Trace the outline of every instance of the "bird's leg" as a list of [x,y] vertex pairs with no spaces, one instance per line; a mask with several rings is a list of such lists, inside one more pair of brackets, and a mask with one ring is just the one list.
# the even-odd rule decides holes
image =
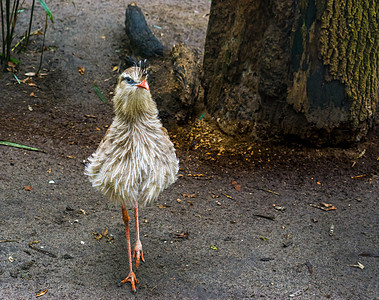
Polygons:
[[129,265],[130,271],[128,275],[125,279],[120,282],[124,283],[130,281],[131,283],[133,293],[134,292],[136,291],[135,284],[136,282],[138,285],[138,281],[132,269],[132,265],[131,248],[130,236],[129,227],[129,219],[130,219],[127,211],[125,205],[122,205],[122,217],[124,222],[126,235],[128,249],[128,253]]
[[138,268],[140,263],[140,259],[143,261],[141,262],[145,262],[143,255],[142,246],[139,236],[139,229],[138,210],[138,204],[136,204],[135,209],[135,215],[136,233],[136,243],[133,254],[133,258],[137,257],[136,258],[136,268]]

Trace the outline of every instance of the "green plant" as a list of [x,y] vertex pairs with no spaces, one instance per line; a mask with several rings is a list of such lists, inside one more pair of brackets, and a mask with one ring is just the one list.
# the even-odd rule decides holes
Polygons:
[[[0,53],[1,63],[1,70],[5,71],[10,61],[17,63],[20,62],[11,57],[11,53],[14,49],[12,49],[12,42],[14,38],[14,31],[16,26],[19,10],[20,4],[20,0],[1,0],[0,3],[1,23],[2,29],[1,33],[2,39],[2,52]],[[53,23],[53,17],[51,12],[44,0],[38,0],[41,5],[46,13],[46,17],[42,49],[40,66],[37,72],[37,74],[41,66],[44,46],[45,38],[47,27],[48,17]],[[28,29],[26,34],[25,49],[27,48],[29,42],[29,38],[31,34],[35,3],[35,0],[32,0],[32,6],[30,16]]]

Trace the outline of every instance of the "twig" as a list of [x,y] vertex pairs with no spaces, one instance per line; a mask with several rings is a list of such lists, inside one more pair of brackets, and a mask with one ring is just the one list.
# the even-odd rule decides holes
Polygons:
[[49,256],[53,258],[57,258],[57,255],[46,250],[41,249],[36,247],[31,244],[29,244],[29,247],[34,250],[41,253]]
[[270,193],[280,196],[280,194],[276,192],[266,189],[260,188],[256,188],[259,190],[260,190]]
[[275,220],[275,217],[273,216],[269,216],[258,214],[254,214],[254,216],[267,219],[273,221]]

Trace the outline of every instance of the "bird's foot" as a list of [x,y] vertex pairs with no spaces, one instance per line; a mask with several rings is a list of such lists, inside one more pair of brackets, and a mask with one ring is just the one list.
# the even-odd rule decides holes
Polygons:
[[131,271],[130,272],[127,277],[123,280],[120,282],[123,283],[130,282],[131,283],[132,291],[135,292],[136,292],[135,284],[138,284],[139,282],[136,277],[135,273]]
[[142,260],[142,262],[145,262],[143,255],[142,246],[141,242],[138,239],[137,241],[134,250],[133,254],[133,258],[136,258],[136,268],[138,268],[140,264],[140,260]]

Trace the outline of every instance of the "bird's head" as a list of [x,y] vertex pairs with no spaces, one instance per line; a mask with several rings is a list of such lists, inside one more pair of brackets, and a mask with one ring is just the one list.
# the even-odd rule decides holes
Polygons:
[[145,69],[138,66],[134,66],[125,70],[119,77],[117,86],[115,92],[115,96],[113,100],[115,107],[116,114],[125,115],[129,117],[136,117],[140,114],[156,109],[156,103],[152,100],[147,81],[147,73]]
[[137,66],[134,66],[127,69],[119,76],[117,88],[125,95],[131,95],[141,93],[145,93],[150,90],[147,82],[147,74],[146,70],[141,68]]

